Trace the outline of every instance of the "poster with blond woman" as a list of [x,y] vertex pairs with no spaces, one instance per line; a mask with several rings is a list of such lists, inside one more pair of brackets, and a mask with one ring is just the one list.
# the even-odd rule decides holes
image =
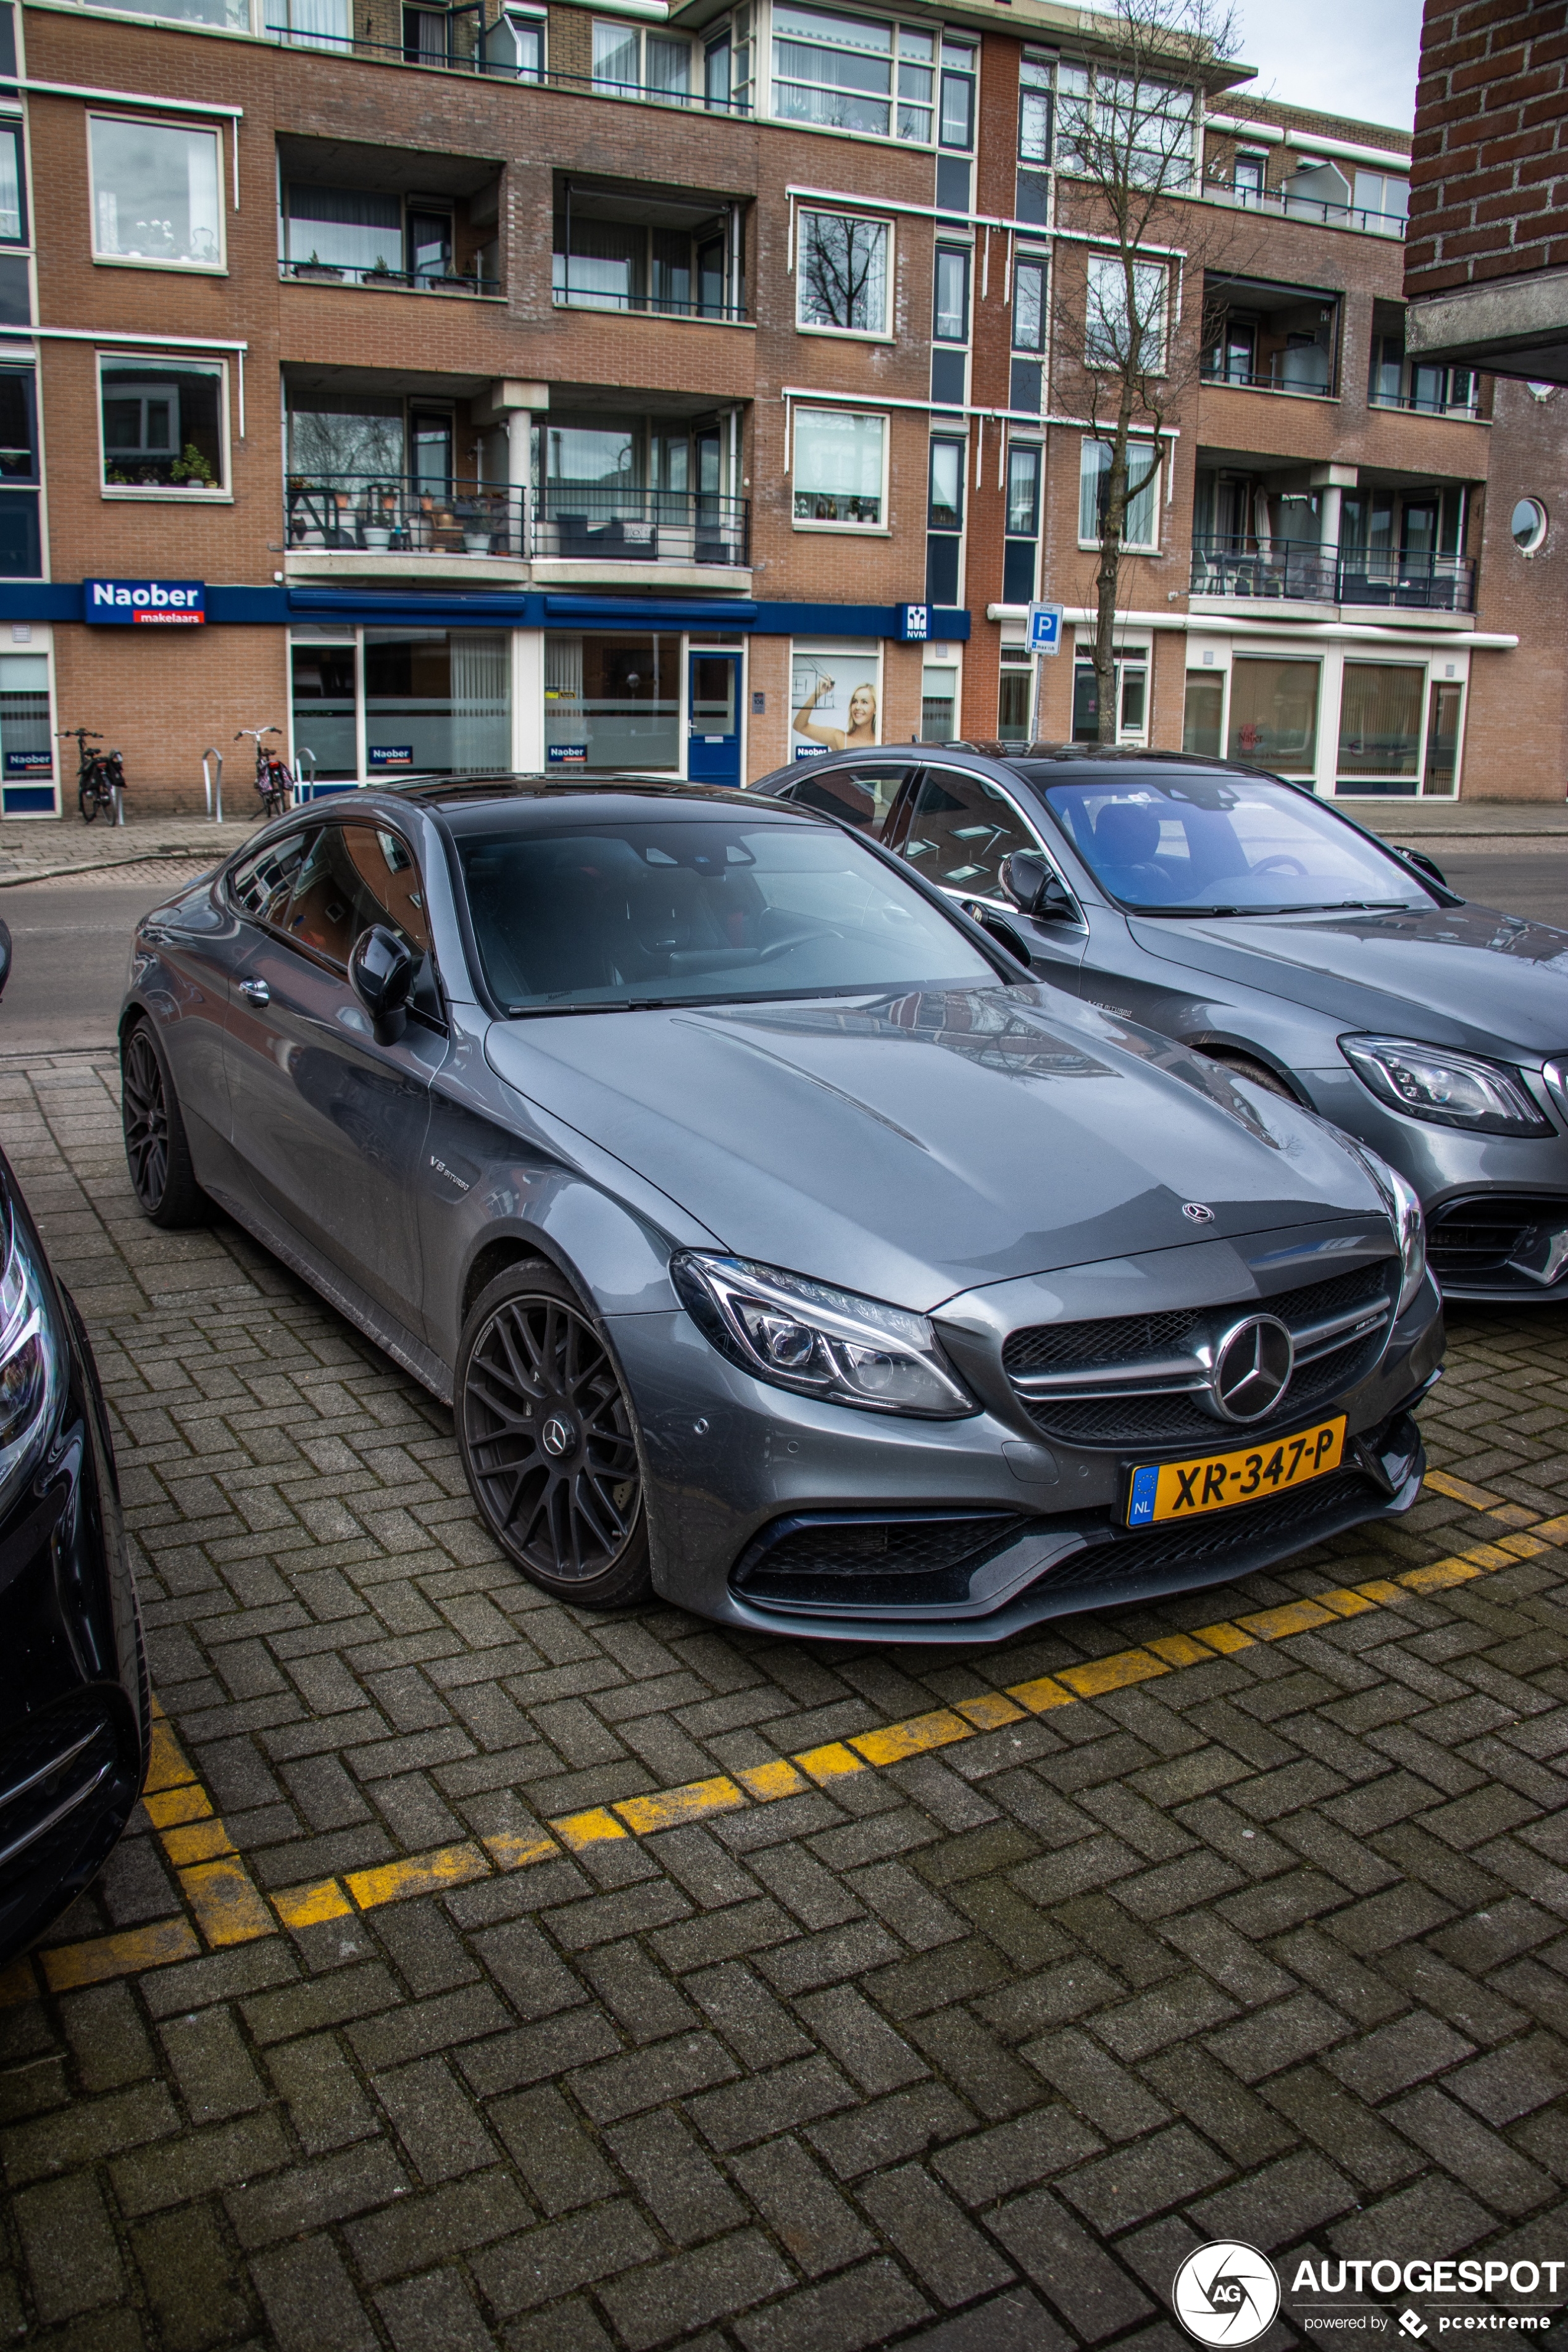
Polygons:
[[814,756],[813,746],[831,752],[875,745],[879,739],[876,656],[851,656],[846,660],[835,655],[830,663],[796,655],[793,677],[794,733],[806,741],[796,743],[796,757]]

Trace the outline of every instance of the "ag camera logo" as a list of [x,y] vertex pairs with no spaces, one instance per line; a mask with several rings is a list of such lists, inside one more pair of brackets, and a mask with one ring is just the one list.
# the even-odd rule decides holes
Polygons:
[[1181,2325],[1197,2343],[1207,2346],[1243,2347],[1256,2342],[1273,2325],[1280,2305],[1280,2283],[1272,2263],[1256,2249],[1240,2242],[1215,2242],[1195,2250],[1179,2267],[1172,2287],[1173,2307]]

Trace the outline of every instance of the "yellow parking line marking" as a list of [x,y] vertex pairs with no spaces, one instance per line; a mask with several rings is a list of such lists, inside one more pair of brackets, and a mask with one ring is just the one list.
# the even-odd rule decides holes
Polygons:
[[1500,1507],[1508,1507],[1506,1498],[1496,1493],[1437,1469],[1428,1468],[1424,1478],[1424,1486],[1447,1498],[1463,1503],[1477,1510],[1491,1511]]
[[[38,1955],[48,1990],[56,1993],[198,1957],[204,1950],[304,1928],[630,1836],[645,1837],[679,1824],[780,1800],[1002,1728],[1010,1724],[1352,1617],[1458,1586],[1540,1553],[1568,1529],[1568,1514],[1387,1578],[1379,1578],[1151,1642],[870,1731],[666,1790],[653,1792],[345,1874],[261,1896],[157,1704],[146,1810],[171,1860],[202,1936],[183,1916],[48,1949]],[[0,2008],[37,1997],[34,1962],[25,1958],[0,1973]]]
[[468,1843],[346,1874],[344,1882],[349,1894],[362,1910],[448,1887],[490,1874],[490,1862],[477,1843]]

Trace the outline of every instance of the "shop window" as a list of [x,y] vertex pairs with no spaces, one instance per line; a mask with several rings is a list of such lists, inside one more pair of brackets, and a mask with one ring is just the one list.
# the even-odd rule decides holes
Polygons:
[[1039,528],[1042,452],[1038,445],[1019,442],[1009,447],[1004,559],[1003,602],[1015,604],[1028,604],[1034,598]]
[[956,666],[926,662],[922,668],[921,739],[924,742],[950,743],[958,736],[958,693],[959,673]]
[[[1127,503],[1121,543],[1130,551],[1155,551],[1158,544],[1158,500],[1160,468],[1148,442],[1131,442],[1127,457],[1129,483],[1134,486]],[[1109,502],[1109,484],[1113,455],[1111,444],[1086,437],[1080,445],[1080,481],[1079,538],[1080,546],[1098,546]]]
[[680,642],[678,635],[620,633],[547,634],[545,640],[544,732],[546,763],[552,772],[676,771],[680,766]]
[[354,781],[359,773],[356,716],[356,651],[353,642],[321,642],[297,630],[290,646],[294,757],[297,768],[327,782]]
[[1247,765],[1267,769],[1289,777],[1310,779],[1315,769],[1321,669],[1318,662],[1237,656],[1232,664],[1227,757]]
[[1426,680],[1425,667],[1419,665],[1346,661],[1342,692],[1337,772],[1340,791],[1413,793],[1415,789]]
[[366,772],[372,777],[409,771],[457,773],[506,771],[510,765],[510,636],[505,631],[367,630],[363,634]]
[[102,440],[102,484],[106,493],[125,494],[150,491],[188,498],[226,493],[224,421],[225,368],[222,362],[195,361],[179,356],[101,356],[99,360]]
[[1223,671],[1198,669],[1186,673],[1183,743],[1184,752],[1214,759],[1222,756],[1225,678]]
[[1434,681],[1430,689],[1423,790],[1426,795],[1452,797],[1456,791],[1463,689],[1459,685]]
[[1003,645],[1000,653],[997,734],[1003,742],[1022,743],[1032,740],[1032,708],[1035,663],[1024,646]]
[[224,267],[221,135],[216,131],[119,117],[89,120],[92,190],[93,251],[95,258],[216,271]]
[[887,416],[835,410],[796,408],[794,436],[794,520],[798,524],[859,529],[881,527],[884,517]]
[[57,808],[54,749],[51,729],[47,656],[7,654],[0,656],[0,805],[6,815],[53,814]]
[[795,760],[815,756],[816,752],[867,749],[880,740],[880,648],[871,640],[843,640],[815,646],[797,642],[792,648],[792,744]]
[[886,337],[890,333],[891,258],[892,232],[889,223],[832,213],[803,211],[799,216],[796,269],[796,324],[801,329]]

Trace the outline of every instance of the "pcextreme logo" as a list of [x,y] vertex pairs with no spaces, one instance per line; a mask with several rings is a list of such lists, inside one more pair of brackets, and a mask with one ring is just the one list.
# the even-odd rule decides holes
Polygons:
[[1197,2249],[1179,2266],[1172,2287],[1173,2307],[1181,2325],[1197,2343],[1206,2346],[1246,2347],[1265,2334],[1279,2312],[1280,2282],[1272,2263],[1260,2252],[1240,2242],[1216,2242]]

